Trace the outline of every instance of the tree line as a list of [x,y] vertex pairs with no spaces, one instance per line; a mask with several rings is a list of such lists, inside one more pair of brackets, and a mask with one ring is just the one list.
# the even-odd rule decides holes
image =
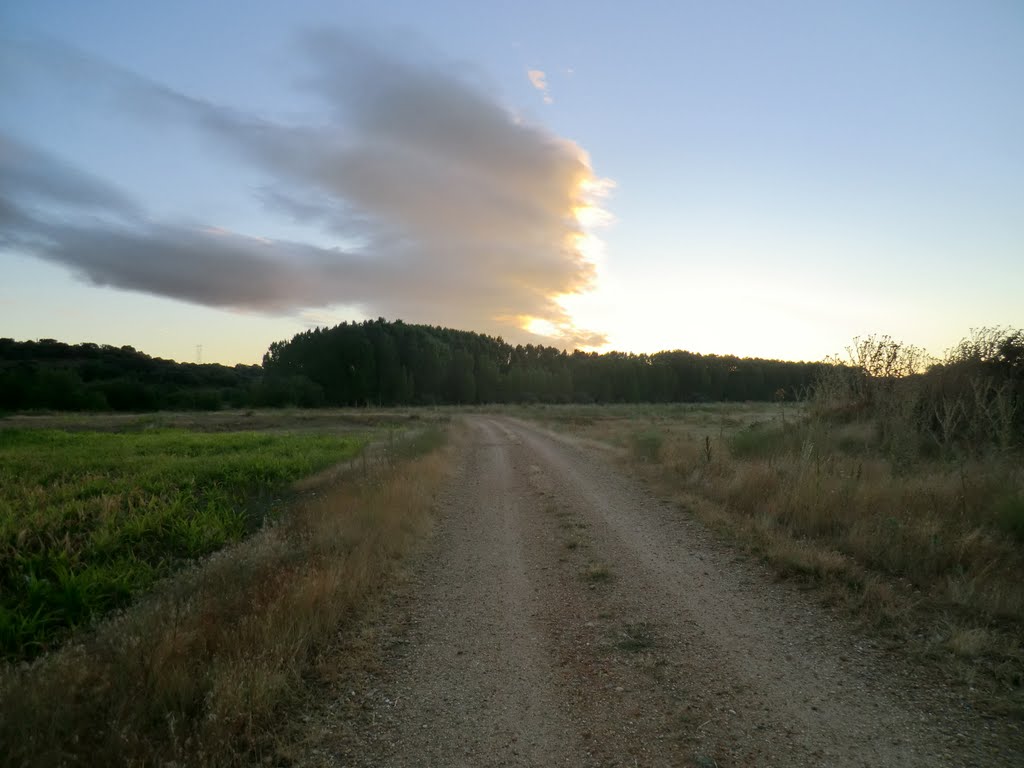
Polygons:
[[497,337],[446,328],[376,320],[313,329],[272,344],[263,359],[263,369],[269,376],[308,381],[318,387],[324,403],[337,406],[434,404],[690,402],[795,399],[807,392],[822,364],[745,358],[674,351],[647,354],[570,352],[540,345],[512,345]]
[[758,401],[806,399],[813,390],[816,402],[853,418],[879,409],[878,403],[896,403],[887,392],[915,393],[912,406],[900,395],[901,407],[932,434],[943,433],[943,445],[972,431],[1024,434],[1024,331],[998,328],[977,330],[939,361],[914,347],[884,337],[855,340],[846,358],[807,363],[674,351],[651,354],[571,352],[540,345],[510,345],[499,336],[379,319],[310,330],[271,344],[260,366],[181,363],[152,357],[130,347],[89,344],[70,345],[50,339],[23,342],[0,337],[0,412],[38,409],[138,411],[297,406],[374,406],[512,403],[593,403]]
[[510,403],[572,403],[683,402],[792,399],[801,397],[810,387],[821,365],[675,351],[650,354],[571,352],[539,345],[511,345],[499,337],[452,329],[380,319],[311,330],[271,344],[260,366],[181,363],[152,357],[132,348],[87,343],[71,345],[50,339],[31,341],[0,340],[0,411],[41,409],[117,411],[180,410],[290,406],[372,406]]
[[50,339],[20,342],[9,338],[0,338],[0,410],[11,411],[40,409],[113,411],[188,410],[213,410],[225,407],[247,407],[271,400],[263,372],[259,366],[178,363],[174,361],[151,357],[129,346],[117,347],[90,343],[71,345]]

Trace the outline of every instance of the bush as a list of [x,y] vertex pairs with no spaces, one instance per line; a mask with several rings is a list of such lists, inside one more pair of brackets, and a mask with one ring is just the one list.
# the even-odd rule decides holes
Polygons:
[[660,460],[662,453],[664,441],[664,436],[661,431],[654,429],[649,429],[633,435],[632,448],[635,458],[646,463],[656,463]]
[[820,373],[814,391],[811,413],[820,420],[835,424],[869,420],[877,424],[879,443],[896,469],[905,469],[924,456],[939,456],[946,459],[1012,452],[1024,442],[1024,330],[978,329],[947,353],[943,361],[931,361],[921,350],[886,337],[855,339],[847,363],[834,357]]
[[766,458],[783,453],[795,452],[799,448],[800,436],[797,429],[793,427],[778,426],[759,422],[751,424],[746,428],[732,435],[728,440],[728,444],[731,455],[736,458]]

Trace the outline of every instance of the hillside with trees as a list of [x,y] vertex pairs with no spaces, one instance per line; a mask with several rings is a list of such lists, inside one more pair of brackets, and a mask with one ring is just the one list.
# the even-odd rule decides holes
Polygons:
[[553,347],[509,344],[502,339],[471,332],[379,320],[309,330],[288,340],[272,343],[262,362],[266,374],[287,379],[305,378],[322,389],[324,402],[335,406],[428,404],[677,402],[766,400],[800,397],[812,383],[821,365],[672,351],[648,354],[567,352]]

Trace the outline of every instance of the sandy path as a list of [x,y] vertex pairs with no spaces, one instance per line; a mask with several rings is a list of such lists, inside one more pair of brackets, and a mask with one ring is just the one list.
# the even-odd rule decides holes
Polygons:
[[995,766],[1024,764],[1024,740],[1013,724],[986,721],[967,710],[951,693],[930,690],[923,678],[855,635],[802,595],[720,545],[685,514],[664,505],[592,453],[530,425],[506,418],[472,417],[464,460],[445,501],[438,535],[415,569],[415,577],[393,609],[380,643],[381,669],[348,701],[346,723],[320,724],[321,743],[309,763],[373,766]]

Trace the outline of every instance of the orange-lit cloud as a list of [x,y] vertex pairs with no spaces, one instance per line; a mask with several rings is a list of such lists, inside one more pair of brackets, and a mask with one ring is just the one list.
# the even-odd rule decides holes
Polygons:
[[[326,124],[282,124],[196,99],[93,60],[69,65],[63,75],[80,79],[83,93],[92,79],[120,92],[132,115],[189,125],[266,178],[258,194],[270,215],[301,224],[317,234],[316,243],[275,239],[200,224],[186,225],[152,221],[139,204],[48,159],[43,173],[0,190],[0,210],[23,211],[27,193],[48,195],[44,205],[19,218],[20,247],[52,262],[64,264],[88,282],[157,294],[211,306],[294,313],[316,308],[354,307],[363,313],[468,328],[536,342],[592,346],[604,343],[602,333],[576,327],[562,300],[595,288],[600,243],[593,230],[610,221],[602,206],[611,184],[597,176],[584,149],[540,126],[525,123],[483,91],[456,76],[443,62],[410,60],[339,33],[321,33],[305,39],[303,49],[313,75],[306,81],[333,118]],[[47,208],[104,206],[107,216],[48,216]],[[546,89],[543,73],[531,70],[531,81]],[[323,247],[324,237],[337,237],[338,248]]]

